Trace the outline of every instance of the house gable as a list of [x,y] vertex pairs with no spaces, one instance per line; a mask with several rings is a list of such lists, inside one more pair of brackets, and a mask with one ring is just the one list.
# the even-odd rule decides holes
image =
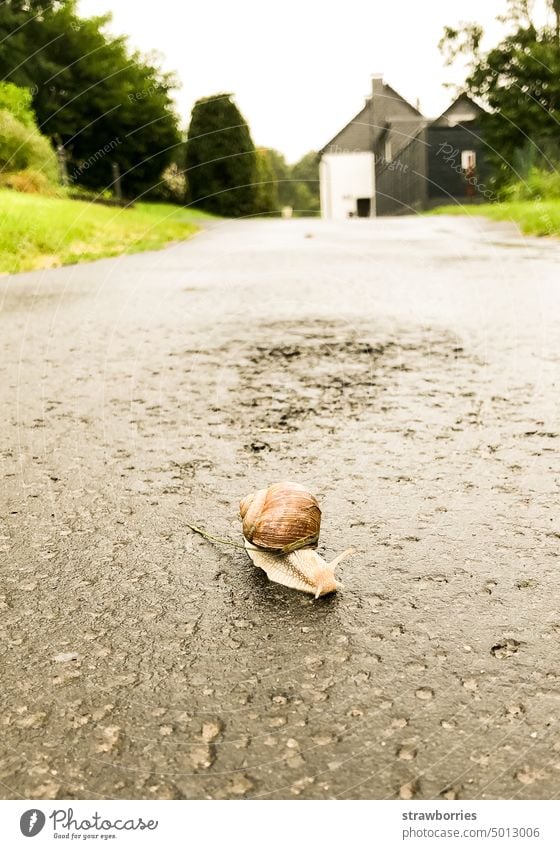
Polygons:
[[475,102],[467,95],[463,93],[437,118],[431,122],[431,126],[439,127],[452,127],[479,119],[485,110]]
[[415,139],[426,124],[426,120],[419,111],[389,85],[384,84],[382,94],[375,95],[374,87],[374,109],[379,103],[378,114],[382,109],[384,118],[383,127],[377,130],[374,142],[374,149],[378,161],[383,162],[388,159],[394,159]]
[[[454,200],[461,201],[483,197],[489,175],[489,167],[486,156],[486,149],[479,121],[485,110],[463,93],[434,121],[430,123],[427,133],[428,145],[428,171],[429,181],[428,194],[430,203]],[[468,168],[474,170],[468,181]],[[471,166],[466,165],[467,160],[473,161]]]
[[485,147],[479,120],[486,110],[465,94],[460,95],[439,117],[432,121],[425,118],[421,112],[384,81],[381,75],[373,75],[371,82],[371,96],[360,111],[320,152],[320,181],[322,214],[329,218],[340,218],[399,214],[425,208],[433,203],[455,198],[471,200],[482,194],[488,171]]
[[396,153],[406,145],[417,133],[425,123],[425,119],[418,110],[390,86],[380,81],[373,80],[373,93],[358,114],[335,136],[321,149],[320,154],[329,153],[370,152],[375,150],[377,144],[389,128],[394,136],[393,145]]
[[361,111],[336,135],[320,150],[319,154],[340,152],[342,153],[371,151],[372,147],[371,118],[370,100],[368,99]]
[[399,120],[424,119],[419,110],[410,104],[407,100],[388,84],[383,84],[383,97],[386,105],[385,112],[389,120]]

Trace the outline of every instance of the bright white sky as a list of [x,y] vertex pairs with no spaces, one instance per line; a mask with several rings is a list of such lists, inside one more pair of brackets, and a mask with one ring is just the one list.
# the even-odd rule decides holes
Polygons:
[[382,72],[386,81],[414,104],[419,97],[422,113],[434,117],[445,109],[454,95],[442,83],[462,81],[462,70],[445,68],[437,47],[444,25],[454,25],[463,20],[475,20],[485,26],[489,47],[503,34],[503,27],[495,18],[505,11],[507,0],[346,0],[334,3],[323,0],[283,0],[271,2],[252,0],[159,0],[150,3],[139,0],[80,0],[80,12],[88,16],[113,11],[112,32],[129,35],[130,45],[144,52],[158,51],[165,70],[175,70],[183,84],[175,99],[186,126],[195,99],[220,92],[233,92],[258,145],[274,147],[283,153],[292,162],[309,150],[321,148],[363,105],[372,73]]

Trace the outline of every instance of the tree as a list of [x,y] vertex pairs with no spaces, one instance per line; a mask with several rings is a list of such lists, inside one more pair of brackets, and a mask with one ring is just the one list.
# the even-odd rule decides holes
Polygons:
[[57,2],[9,0],[0,5],[0,39],[5,38],[0,55],[0,76],[33,91],[33,104],[40,127],[55,143],[63,145],[69,158],[68,170],[72,180],[100,190],[112,183],[112,162],[118,163],[126,195],[135,196],[150,190],[159,183],[160,176],[182,141],[170,93],[175,84],[173,78],[162,73],[155,63],[129,51],[126,40],[109,36],[104,30],[111,16],[81,18],[77,12],[76,0],[61,0]]
[[558,129],[560,125],[560,0],[550,0],[550,8],[555,14],[555,25],[537,28],[531,17],[527,0],[509,0],[508,14],[503,20],[514,28],[497,46],[484,53],[481,48],[482,29],[476,24],[464,24],[460,29],[446,28],[440,45],[450,63],[460,54],[468,56],[470,69],[464,86],[468,94],[485,102],[491,109],[481,120],[489,159],[494,165],[496,183],[498,187],[522,176],[519,165],[521,153],[531,162],[539,161],[551,168],[558,155]]
[[186,168],[191,200],[193,204],[210,212],[228,217],[237,217],[254,214],[257,203],[257,156],[248,125],[233,101],[231,94],[218,94],[197,101],[193,109],[186,144]]
[[278,198],[280,207],[293,206],[293,190],[291,180],[291,168],[287,163],[284,156],[276,150],[268,148],[268,159],[276,185]]
[[312,151],[304,155],[295,165],[288,165],[283,155],[276,150],[269,150],[268,155],[276,183],[280,207],[291,207],[296,215],[314,215],[318,213],[320,208],[319,193],[319,174],[318,155]]
[[256,153],[256,187],[255,210],[259,214],[277,214],[279,210],[278,190],[269,150],[265,148],[257,148]]
[[555,16],[555,28],[556,40],[560,45],[560,0],[552,0],[552,6]]
[[308,214],[318,214],[320,207],[319,178],[319,159],[318,155],[315,151],[311,151],[303,156],[299,161],[292,166],[291,171],[292,179],[296,181],[296,186],[298,193],[297,203],[293,207]]

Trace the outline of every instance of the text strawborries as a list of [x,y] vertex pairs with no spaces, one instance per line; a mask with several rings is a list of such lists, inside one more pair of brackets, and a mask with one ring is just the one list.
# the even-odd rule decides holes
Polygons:
[[473,812],[457,811],[443,811],[436,810],[434,811],[407,811],[402,813],[402,820],[419,821],[466,821],[470,820],[475,821],[477,818],[477,813]]

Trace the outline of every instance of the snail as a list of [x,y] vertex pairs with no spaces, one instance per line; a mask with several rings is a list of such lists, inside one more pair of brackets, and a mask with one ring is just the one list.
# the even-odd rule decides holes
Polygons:
[[280,482],[250,494],[240,502],[240,513],[243,525],[243,535],[247,552],[254,564],[263,570],[271,581],[311,594],[316,598],[336,591],[341,585],[335,578],[335,569],[341,560],[353,552],[350,547],[328,564],[314,549],[318,543],[321,519],[321,511],[315,497],[299,484],[291,482]]

